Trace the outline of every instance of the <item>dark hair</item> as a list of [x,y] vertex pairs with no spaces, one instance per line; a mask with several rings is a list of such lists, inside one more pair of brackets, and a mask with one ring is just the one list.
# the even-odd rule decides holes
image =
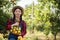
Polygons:
[[22,21],[23,9],[21,6],[14,6],[12,10],[13,14],[13,22],[15,19],[15,14],[14,13],[16,9],[20,9],[21,11],[20,21]]

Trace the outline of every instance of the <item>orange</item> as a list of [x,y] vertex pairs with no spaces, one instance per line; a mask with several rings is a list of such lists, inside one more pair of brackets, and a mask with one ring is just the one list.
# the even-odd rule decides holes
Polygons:
[[19,31],[18,31],[17,30],[18,34],[22,33]]
[[22,40],[22,36],[18,36],[18,40]]
[[17,34],[17,31],[15,31],[14,34]]

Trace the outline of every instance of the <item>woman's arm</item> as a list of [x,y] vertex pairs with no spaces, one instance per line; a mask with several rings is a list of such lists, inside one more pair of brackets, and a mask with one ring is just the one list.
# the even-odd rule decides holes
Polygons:
[[12,23],[10,18],[7,22],[6,29],[9,30],[10,30],[12,26],[18,26],[20,24],[17,22],[13,24]]
[[8,19],[6,27],[7,30],[10,30],[11,28],[11,21],[12,20]]
[[22,23],[22,25],[23,27],[21,31],[21,35],[24,36],[26,33],[26,24],[24,20]]

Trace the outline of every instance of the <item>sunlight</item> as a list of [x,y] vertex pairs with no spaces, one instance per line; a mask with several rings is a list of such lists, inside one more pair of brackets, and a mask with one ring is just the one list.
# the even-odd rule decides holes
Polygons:
[[17,2],[17,5],[19,5],[25,8],[25,5],[29,5],[30,4],[34,1],[34,4],[38,4],[38,1],[36,0],[21,0]]

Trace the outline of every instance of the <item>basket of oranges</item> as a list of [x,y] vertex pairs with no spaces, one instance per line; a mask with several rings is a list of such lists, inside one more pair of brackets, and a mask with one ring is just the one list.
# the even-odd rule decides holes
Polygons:
[[[10,30],[11,33],[18,35],[21,33],[21,28],[17,26],[12,26]],[[16,40],[23,40],[22,36],[18,36],[18,39]]]
[[19,35],[21,32],[21,28],[17,26],[12,26],[10,30],[11,33]]

